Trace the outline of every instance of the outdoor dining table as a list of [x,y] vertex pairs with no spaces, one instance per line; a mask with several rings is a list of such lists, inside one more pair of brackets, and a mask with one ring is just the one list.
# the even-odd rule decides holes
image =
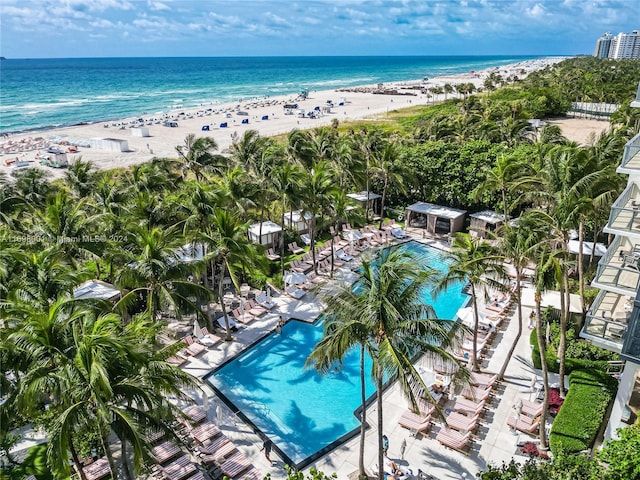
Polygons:
[[102,457],[96,461],[82,468],[87,480],[98,480],[107,476],[111,474],[111,472],[108,461],[106,457]]
[[161,464],[166,462],[181,453],[180,447],[171,441],[167,441],[151,449],[151,455],[154,459],[156,463]]
[[189,460],[185,455],[174,462],[163,468],[163,472],[166,478],[170,480],[180,480],[188,476],[197,470],[196,465]]
[[198,442],[202,444],[208,440],[213,438],[220,434],[221,432],[220,428],[216,425],[210,422],[207,422],[193,429],[190,433],[191,437]]

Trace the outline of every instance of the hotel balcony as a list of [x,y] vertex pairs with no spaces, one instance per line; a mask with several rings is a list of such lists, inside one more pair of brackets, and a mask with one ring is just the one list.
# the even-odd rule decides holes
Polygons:
[[640,242],[640,190],[635,183],[630,183],[616,200],[612,206],[610,216],[607,224],[604,228],[604,232],[616,235],[629,236],[635,237]]
[[621,165],[617,169],[618,173],[630,175],[636,174],[640,174],[640,133],[639,133],[631,139],[625,146],[624,154]]
[[606,349],[620,353],[623,346],[623,341],[633,309],[633,298],[634,297],[601,290],[594,301],[586,315],[585,323],[581,332],[580,336],[591,341],[593,344]]
[[640,244],[635,244],[625,237],[616,237],[607,250],[606,254],[600,259],[595,277],[592,282],[592,286],[622,295],[635,296],[640,280]]

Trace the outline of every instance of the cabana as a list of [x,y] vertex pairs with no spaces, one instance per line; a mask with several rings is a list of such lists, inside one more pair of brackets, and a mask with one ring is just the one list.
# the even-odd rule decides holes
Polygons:
[[132,136],[137,137],[150,137],[150,133],[148,128],[146,127],[133,127],[132,129],[131,127],[131,132]]
[[485,238],[487,234],[493,232],[505,223],[505,219],[504,215],[491,210],[480,211],[469,215],[470,219],[470,225],[469,230],[481,238]]
[[99,150],[104,150],[114,152],[129,152],[128,142],[125,140],[113,138],[93,138],[89,140],[89,142],[91,148]]
[[[311,214],[308,212],[303,213],[300,209],[299,211],[285,212],[284,217],[284,223],[286,227],[299,233],[304,233],[308,232],[309,228],[309,223],[311,219]],[[316,215],[316,218],[320,218],[320,215]]]
[[429,234],[450,234],[462,230],[464,226],[466,211],[438,205],[422,202],[417,202],[407,208],[407,217],[406,226],[413,227],[424,228]]
[[[583,241],[583,255],[588,256],[594,255],[597,257],[601,257],[605,255],[607,248],[605,244],[598,242],[596,245],[595,252],[593,246],[593,242]],[[568,252],[572,254],[577,255],[580,250],[579,244],[579,240],[569,240],[567,243],[568,248]]]
[[366,191],[361,191],[361,192],[346,194],[347,197],[353,200],[365,210],[370,210],[374,212],[374,213],[378,213],[379,211],[378,205],[382,195]]
[[[251,225],[248,231],[249,239],[253,242],[262,245],[269,245],[274,246],[278,243],[280,235],[282,231],[282,227],[270,221],[263,222]],[[261,224],[263,228],[260,228]]]
[[95,279],[86,281],[74,288],[73,295],[75,299],[98,299],[113,302],[117,301],[121,296],[121,292],[111,284]]

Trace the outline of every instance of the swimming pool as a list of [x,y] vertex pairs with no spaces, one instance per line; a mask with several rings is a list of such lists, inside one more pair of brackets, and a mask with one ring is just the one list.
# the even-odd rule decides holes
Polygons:
[[[244,419],[271,439],[279,453],[288,464],[300,469],[358,432],[359,422],[354,413],[360,405],[359,353],[355,350],[345,359],[343,369],[327,376],[320,376],[315,371],[303,369],[306,359],[322,335],[322,318],[312,325],[299,321],[289,321],[279,334],[273,333],[221,367],[206,378],[219,395]],[[466,298],[460,285],[444,292],[433,302],[429,293],[425,291],[425,299],[432,304],[440,318],[455,318],[455,314]],[[419,255],[429,267],[441,270],[446,268],[441,251],[412,241],[395,248],[407,249]],[[367,384],[366,388],[367,396],[373,395],[375,389],[369,375],[366,375]],[[365,368],[370,371],[370,360]]]

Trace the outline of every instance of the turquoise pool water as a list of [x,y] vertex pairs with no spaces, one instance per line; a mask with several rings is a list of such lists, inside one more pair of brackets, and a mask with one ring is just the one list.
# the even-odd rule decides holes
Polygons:
[[[315,371],[303,369],[306,358],[322,335],[322,319],[313,324],[296,321],[287,322],[280,335],[271,334],[211,374],[207,380],[239,414],[272,440],[276,448],[287,463],[301,468],[358,431],[359,423],[354,413],[360,405],[359,356],[356,350],[345,359],[343,370],[327,376],[320,376]],[[455,318],[455,314],[466,299],[461,285],[444,292],[433,302],[429,293],[425,291],[425,299],[434,306],[439,318]],[[414,242],[410,242],[397,248],[406,248],[419,255],[426,265],[441,270],[446,268],[439,250]],[[367,397],[376,391],[367,374]]]

